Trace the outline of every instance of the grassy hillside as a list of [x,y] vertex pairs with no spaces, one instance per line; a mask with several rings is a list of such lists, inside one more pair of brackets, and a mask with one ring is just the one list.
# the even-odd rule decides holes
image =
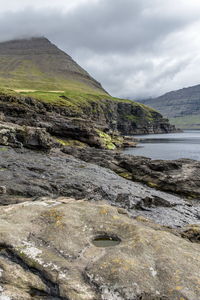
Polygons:
[[78,85],[82,89],[92,89],[99,93],[106,93],[98,82],[94,79],[82,68],[67,54],[62,51],[45,38],[33,38],[25,40],[17,40],[0,43],[0,87],[5,87],[15,89],[47,90],[57,90],[76,89]]
[[170,118],[171,125],[172,124],[174,124],[177,128],[186,129],[200,129],[200,114],[196,114],[198,115],[189,115],[182,117]]
[[157,98],[151,99],[142,100],[141,102],[152,107],[156,109],[165,116],[170,119],[173,124],[180,128],[191,128],[200,129],[200,85],[196,85],[188,88],[184,88],[180,90],[170,92],[163,95]]
[[126,120],[129,121],[136,122],[145,120],[151,122],[157,114],[155,110],[143,104],[135,102],[130,100],[113,97],[103,92],[97,92],[93,89],[87,88],[84,86],[78,85],[74,85],[73,88],[63,91],[43,91],[37,90],[33,91],[29,90],[22,90],[18,91],[10,89],[4,88],[0,88],[0,95],[5,95],[19,97],[19,96],[30,97],[43,103],[54,105],[52,106],[66,107],[75,112],[81,112],[89,107],[91,111],[97,108],[94,107],[94,103],[101,106],[102,104],[106,105],[106,103],[126,103],[130,105],[134,111],[138,111],[142,112],[142,117],[133,114],[129,114],[128,111],[124,113],[121,112]]
[[[0,93],[11,94],[16,96],[19,95],[28,96],[42,102],[51,104],[55,106],[61,106],[70,107],[77,110],[87,106],[91,106],[91,103],[100,101],[105,100],[112,100],[113,102],[117,102],[128,103],[143,110],[145,115],[151,118],[151,114],[156,111],[143,104],[138,103],[130,100],[113,97],[109,95],[102,92],[97,93],[92,89],[87,89],[83,86],[82,88],[80,85],[75,86],[74,84],[74,88],[63,91],[30,91],[22,90],[19,92],[12,90],[4,88],[5,89],[0,89]],[[127,120],[135,117],[127,115]]]

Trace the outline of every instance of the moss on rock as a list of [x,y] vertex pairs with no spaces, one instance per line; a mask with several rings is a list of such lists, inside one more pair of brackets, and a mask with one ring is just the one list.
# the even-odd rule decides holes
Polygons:
[[112,150],[116,149],[116,147],[113,142],[112,137],[108,134],[98,129],[96,129],[96,131],[98,135],[100,138],[102,145],[105,149]]
[[87,147],[87,144],[84,143],[77,140],[68,139],[64,139],[56,138],[56,141],[63,146],[74,147],[80,148],[84,148]]
[[132,180],[132,173],[128,172],[120,172],[122,173],[117,173],[118,175],[126,179],[131,180]]

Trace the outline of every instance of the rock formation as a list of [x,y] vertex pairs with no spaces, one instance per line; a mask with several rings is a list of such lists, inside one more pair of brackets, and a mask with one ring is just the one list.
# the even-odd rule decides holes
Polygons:
[[[170,124],[168,120],[163,118],[159,113],[144,106],[131,101],[114,98],[108,96],[97,96],[89,94],[82,94],[82,99],[78,100],[80,96],[75,93],[71,93],[66,97],[67,92],[58,95],[53,93],[54,101],[46,101],[46,98],[40,98],[37,93],[31,96],[21,95],[17,93],[5,91],[0,91],[0,108],[4,122],[14,123],[22,126],[37,127],[43,128],[52,135],[62,139],[73,139],[91,145],[89,146],[104,147],[101,140],[105,137],[103,133],[110,134],[116,136],[127,134],[158,133],[174,132],[176,130],[174,126]],[[45,97],[52,97],[51,93],[46,95],[44,92]]]
[[[77,149],[72,152],[74,156],[87,162],[94,163],[112,170],[121,176],[135,182],[142,182],[151,187],[160,190],[183,196],[189,199],[200,199],[200,162],[189,159],[182,159],[169,161],[161,160],[154,160],[145,157],[122,154],[121,152],[104,151],[92,148],[85,149]],[[69,147],[64,147],[62,151],[69,154],[73,150]]]

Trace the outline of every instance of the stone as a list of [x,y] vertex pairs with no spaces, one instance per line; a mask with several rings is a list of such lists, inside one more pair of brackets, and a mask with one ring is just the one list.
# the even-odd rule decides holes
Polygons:
[[[1,276],[0,280],[1,290],[1,297],[9,297],[6,299],[54,299],[77,300],[110,300],[114,299],[127,300],[133,299],[154,300],[178,300],[182,299],[195,300],[200,298],[199,280],[200,276],[200,244],[189,241],[168,231],[160,225],[151,226],[141,219],[134,220],[126,215],[119,214],[118,209],[104,203],[91,203],[87,201],[71,199],[68,202],[58,198],[54,200],[48,199],[42,201],[26,202],[20,204],[3,207],[0,213],[0,236],[1,240],[0,259]],[[116,237],[122,241],[114,246],[106,247],[96,247],[92,241],[101,234]]]
[[0,194],[6,194],[6,186],[0,186]]
[[[0,180],[1,184],[6,186],[7,190],[7,194],[0,197],[0,204],[5,205],[34,200],[45,196],[56,198],[61,196],[66,197],[72,197],[78,200],[83,198],[89,201],[106,201],[111,204],[126,210],[134,217],[140,215],[151,219],[158,223],[172,227],[183,226],[187,224],[195,224],[199,222],[200,208],[200,203],[192,205],[182,198],[150,188],[142,184],[130,181],[119,176],[115,173],[107,168],[101,167],[95,164],[91,164],[75,158],[71,155],[64,154],[58,149],[56,150],[52,149],[49,153],[34,151],[27,149],[15,149],[7,147],[6,151],[2,151],[0,146]],[[102,158],[102,163],[105,162]]]
[[56,144],[52,137],[46,131],[46,129],[42,128],[33,127],[25,126],[21,126],[16,124],[5,122],[1,122],[0,120],[0,145],[11,146],[16,148],[20,148],[23,146],[31,149],[44,150],[48,150],[55,144]]
[[87,162],[94,163],[112,170],[121,176],[136,182],[141,182],[153,188],[186,197],[190,200],[194,199],[198,201],[200,200],[200,162],[191,159],[167,160],[152,160],[152,159],[140,156],[127,155],[117,151],[104,151],[92,148],[82,149],[77,149],[73,151],[69,148],[65,147],[62,151],[65,153],[73,153],[74,156]]

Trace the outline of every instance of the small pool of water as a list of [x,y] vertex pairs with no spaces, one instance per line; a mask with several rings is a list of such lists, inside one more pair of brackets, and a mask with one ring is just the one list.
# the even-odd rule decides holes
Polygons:
[[160,134],[140,135],[135,137],[141,139],[141,141],[136,148],[128,148],[124,150],[124,154],[131,154],[137,156],[142,156],[149,157],[153,159],[162,159],[167,160],[183,158],[187,158],[196,160],[200,160],[200,130],[186,130],[186,131],[179,133],[164,134]]
[[91,242],[97,247],[107,247],[116,246],[120,244],[121,242],[121,240],[119,238],[115,237],[108,236],[106,235],[101,235],[103,236],[98,236]]

